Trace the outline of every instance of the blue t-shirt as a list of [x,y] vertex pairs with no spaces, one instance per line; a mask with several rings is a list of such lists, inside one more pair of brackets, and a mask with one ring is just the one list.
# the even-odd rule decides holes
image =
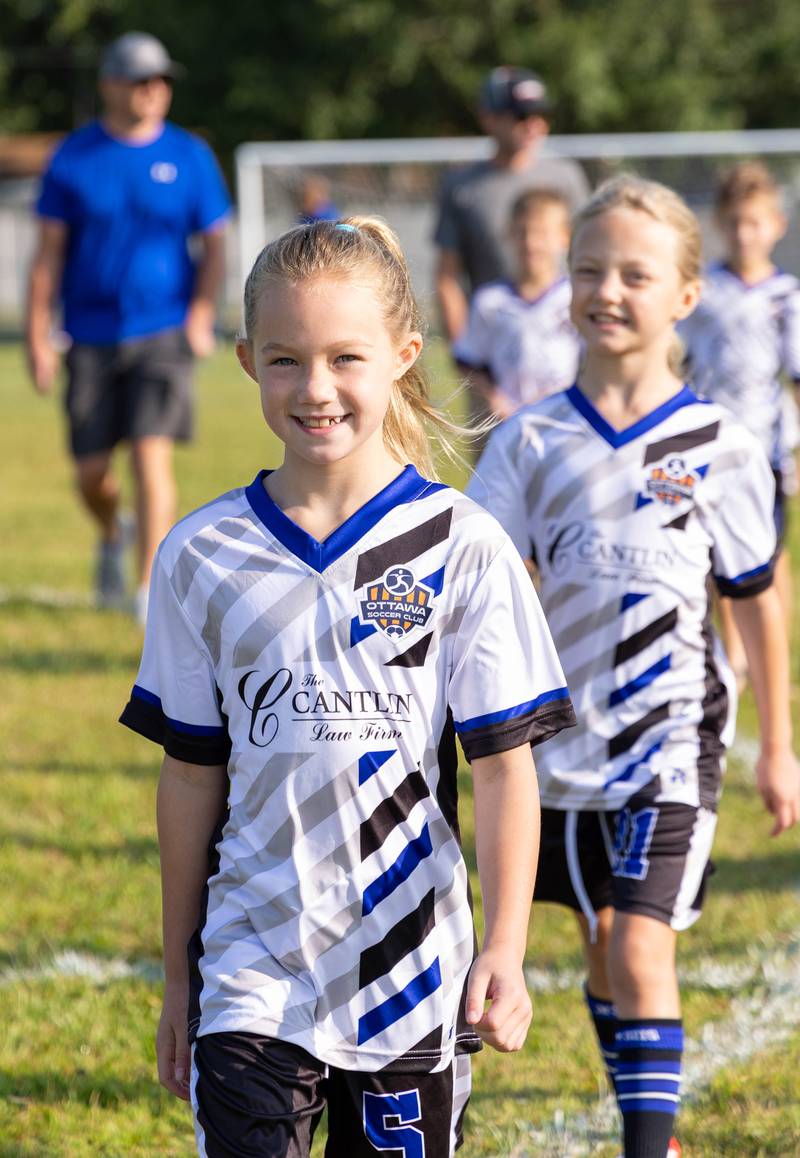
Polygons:
[[93,344],[112,344],[125,339],[149,335],[183,323],[192,292],[195,271],[186,243],[191,235],[208,229],[227,215],[230,205],[224,182],[212,152],[204,142],[168,122],[156,140],[139,145],[115,139],[96,121],[68,136],[55,153],[44,176],[36,210],[40,217],[63,221],[68,227],[68,241],[61,289],[65,329],[75,341]]

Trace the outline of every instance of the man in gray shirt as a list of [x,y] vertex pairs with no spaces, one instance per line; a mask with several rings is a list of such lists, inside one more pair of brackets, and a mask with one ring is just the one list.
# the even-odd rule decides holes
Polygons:
[[443,185],[434,240],[439,251],[436,272],[436,288],[446,335],[452,342],[467,324],[468,296],[481,284],[511,276],[508,228],[511,204],[521,192],[534,187],[554,188],[564,193],[574,211],[589,195],[589,185],[581,167],[574,160],[539,157],[540,147],[548,132],[551,107],[544,84],[536,74],[520,68],[499,67],[490,72],[480,93],[479,120],[484,132],[495,140],[495,156],[449,175]]

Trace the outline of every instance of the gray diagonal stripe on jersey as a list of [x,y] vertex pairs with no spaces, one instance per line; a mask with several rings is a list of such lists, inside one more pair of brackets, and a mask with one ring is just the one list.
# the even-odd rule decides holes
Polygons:
[[206,619],[201,631],[202,636],[214,664],[219,663],[221,644],[221,624],[225,615],[235,603],[253,587],[262,581],[265,576],[275,571],[282,563],[278,556],[264,558],[263,551],[251,555],[234,570],[228,572],[212,593],[208,601]]
[[[619,611],[620,597],[617,593],[613,600],[593,610],[563,629],[554,629],[554,634],[557,650],[560,652],[577,643],[588,639],[591,632],[596,631],[598,622],[603,623],[607,622],[609,618],[616,617]],[[559,599],[559,619],[563,609]]]
[[261,774],[255,777],[246,795],[231,808],[230,819],[231,831],[240,831],[261,814],[271,795],[282,787],[286,779],[306,762],[313,759],[316,754],[307,752],[277,753],[269,757]]
[[[305,908],[302,897],[304,882],[298,881],[282,893],[273,895],[261,905],[255,906],[248,910],[255,927],[266,934],[289,921],[296,920]],[[360,863],[359,847],[360,835],[357,828],[346,840],[321,859],[326,868],[339,869],[344,877],[352,872],[353,865]],[[256,862],[261,875],[270,868],[265,858],[259,863],[258,858],[261,854],[257,854],[241,863]]]
[[340,659],[343,653],[349,650],[352,613],[339,619],[334,623],[315,640],[310,643],[301,653],[294,658],[293,663],[308,663],[318,660],[322,662],[334,662]]
[[[335,774],[303,800],[295,803],[285,821],[265,838],[270,857],[289,858],[298,838],[307,836],[320,824],[332,816],[338,814],[358,793],[359,787],[354,768],[349,772],[345,769],[341,773]],[[237,868],[244,870],[243,877],[250,878],[249,868],[257,869],[259,852],[250,860],[237,862]]]
[[562,517],[576,498],[591,491],[597,485],[608,482],[616,476],[630,470],[631,464],[629,456],[624,453],[613,456],[604,455],[600,460],[592,464],[576,477],[570,470],[571,480],[564,486],[558,486],[558,471],[549,477],[549,482],[555,490],[541,515],[544,520]]
[[276,633],[275,621],[281,623],[281,630],[306,613],[318,602],[320,590],[318,576],[310,575],[304,578],[281,599],[271,606],[244,631],[234,649],[231,664],[233,668],[254,666],[269,645],[274,641]]
[[224,518],[215,526],[193,537],[190,544],[181,551],[171,574],[171,579],[179,601],[183,604],[196,572],[204,561],[212,557],[227,541],[242,539],[253,526],[253,520],[244,514],[238,518]]

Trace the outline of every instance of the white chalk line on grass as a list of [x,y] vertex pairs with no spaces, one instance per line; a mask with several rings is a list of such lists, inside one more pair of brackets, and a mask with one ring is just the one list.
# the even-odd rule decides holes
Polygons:
[[73,591],[36,585],[17,589],[4,587],[0,587],[0,606],[4,605],[21,603],[49,609],[92,609],[95,605],[95,598],[91,593]]
[[[757,971],[749,982],[743,978],[740,987],[756,982],[753,991],[734,996],[726,1018],[704,1025],[697,1040],[688,1040],[685,1047],[682,1088],[682,1101],[694,1101],[710,1084],[717,1073],[727,1066],[744,1063],[757,1054],[769,1050],[788,1038],[800,1024],[800,933],[798,929],[789,947],[759,956]],[[567,1118],[558,1112],[549,1128],[531,1128],[528,1139],[515,1149],[509,1158],[583,1158],[594,1153],[597,1146],[612,1142],[620,1136],[619,1115],[614,1097],[610,1096],[601,1099],[592,1112]]]
[[76,978],[88,981],[93,984],[100,985],[113,981],[135,978],[150,981],[162,980],[163,972],[160,966],[151,962],[129,962],[120,958],[109,959],[69,950],[54,954],[50,961],[38,965],[26,967],[7,967],[0,969],[0,987],[46,981]]

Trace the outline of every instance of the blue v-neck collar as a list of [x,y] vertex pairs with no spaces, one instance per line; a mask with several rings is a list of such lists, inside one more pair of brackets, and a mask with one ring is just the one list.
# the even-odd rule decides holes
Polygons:
[[245,492],[251,507],[259,519],[271,533],[287,550],[320,574],[350,549],[395,506],[410,502],[426,493],[441,489],[444,485],[430,482],[423,477],[409,464],[396,478],[339,526],[322,542],[315,539],[286,515],[269,496],[262,482],[271,471],[261,470]]
[[671,398],[630,426],[620,431],[611,426],[583,393],[576,384],[566,390],[566,396],[575,408],[601,437],[614,449],[618,449],[648,432],[680,408],[699,401],[694,392],[686,385]]

